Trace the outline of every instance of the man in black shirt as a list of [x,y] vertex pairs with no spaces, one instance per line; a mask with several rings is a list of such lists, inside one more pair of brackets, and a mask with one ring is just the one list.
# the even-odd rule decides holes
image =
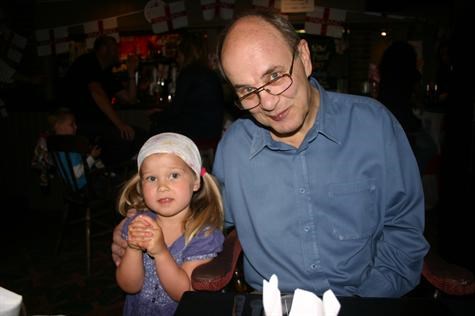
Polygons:
[[110,36],[101,36],[96,39],[93,51],[77,58],[73,63],[66,74],[62,91],[64,105],[72,108],[76,115],[78,124],[78,133],[87,136],[94,142],[99,142],[103,150],[103,161],[113,164],[129,159],[133,154],[136,148],[136,130],[122,120],[113,106],[112,101],[114,97],[122,104],[131,104],[136,102],[136,84],[134,75],[138,62],[137,56],[132,56],[127,62],[129,77],[129,83],[125,86],[112,74],[112,67],[119,62],[118,45],[115,39]]

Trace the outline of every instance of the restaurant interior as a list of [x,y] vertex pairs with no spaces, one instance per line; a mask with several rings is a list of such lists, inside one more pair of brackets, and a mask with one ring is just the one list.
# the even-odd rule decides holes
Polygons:
[[[108,173],[108,193],[100,198],[100,213],[92,214],[91,235],[85,238],[84,201],[74,204],[67,196],[65,185],[57,174],[47,174],[47,186],[41,181],[41,173],[31,164],[39,136],[49,131],[48,116],[57,108],[64,78],[74,60],[92,49],[94,40],[103,33],[115,37],[119,45],[119,60],[111,72],[126,86],[129,79],[136,83],[136,102],[124,105],[114,98],[110,100],[120,119],[127,124],[138,127],[148,135],[160,129],[160,114],[174,105],[177,69],[177,48],[185,33],[198,36],[206,49],[210,67],[218,73],[214,51],[220,33],[234,15],[257,6],[269,7],[285,15],[299,33],[309,44],[313,67],[312,74],[326,90],[378,98],[379,80],[378,66],[385,50],[394,42],[405,41],[414,47],[420,79],[413,94],[413,112],[436,147],[436,151],[420,174],[424,190],[426,218],[425,235],[431,246],[419,285],[405,298],[440,303],[446,315],[475,315],[475,223],[473,219],[475,190],[475,104],[473,94],[473,14],[469,0],[393,0],[387,1],[365,0],[265,1],[242,0],[204,1],[213,4],[228,4],[207,7],[197,0],[17,0],[0,3],[0,146],[0,194],[4,206],[1,215],[3,248],[0,264],[0,287],[23,297],[17,315],[121,315],[125,296],[116,283],[114,263],[111,258],[112,229],[123,217],[115,210],[118,189],[136,166],[134,161],[118,165]],[[235,120],[246,115],[233,105],[233,92],[223,79],[222,132]],[[218,137],[200,139],[198,146],[207,169],[211,170]],[[246,293],[252,291],[244,282],[239,260],[230,282],[221,292]],[[138,65],[132,79],[127,70],[129,56],[138,56]],[[66,209],[71,210],[66,218]]]

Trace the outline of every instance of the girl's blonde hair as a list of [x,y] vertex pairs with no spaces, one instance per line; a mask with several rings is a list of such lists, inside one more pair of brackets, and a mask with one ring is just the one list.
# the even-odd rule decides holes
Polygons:
[[[223,230],[224,215],[222,198],[217,180],[210,173],[205,173],[201,178],[201,184],[199,190],[193,193],[190,203],[190,213],[184,223],[184,230],[185,244],[187,244],[197,233],[206,228],[211,228],[205,233],[210,234],[213,228]],[[125,183],[120,193],[118,201],[118,209],[121,214],[126,216],[129,209],[148,210],[142,195],[141,181],[140,174],[137,173]]]

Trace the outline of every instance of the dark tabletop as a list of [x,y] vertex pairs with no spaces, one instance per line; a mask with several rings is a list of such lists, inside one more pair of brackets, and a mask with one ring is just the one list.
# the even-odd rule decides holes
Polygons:
[[[370,298],[348,297],[337,297],[341,304],[339,316],[394,316],[398,315],[411,316],[445,316],[450,315],[449,310],[437,300],[429,298]],[[242,294],[211,292],[186,292],[182,298],[175,314],[176,316],[191,315],[205,315],[210,316],[217,315],[221,316],[225,315],[248,316],[263,316],[262,297],[260,294]],[[233,307],[236,303],[235,313],[233,315]]]

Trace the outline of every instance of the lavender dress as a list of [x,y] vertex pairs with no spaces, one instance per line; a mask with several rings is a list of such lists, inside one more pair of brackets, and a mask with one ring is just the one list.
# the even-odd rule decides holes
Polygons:
[[[143,254],[143,260],[145,273],[144,282],[141,291],[135,294],[127,294],[123,314],[132,316],[143,315],[173,315],[176,309],[178,303],[170,298],[162,286],[156,273],[154,261],[147,254]],[[180,265],[187,261],[207,259],[214,257],[221,251],[224,237],[221,231],[215,230],[205,237],[205,230],[198,233],[185,247],[184,236],[179,237],[168,249],[178,265]],[[127,237],[128,226],[135,217],[127,218],[122,230],[122,235],[125,240]],[[150,211],[139,212],[155,219],[157,215]]]

